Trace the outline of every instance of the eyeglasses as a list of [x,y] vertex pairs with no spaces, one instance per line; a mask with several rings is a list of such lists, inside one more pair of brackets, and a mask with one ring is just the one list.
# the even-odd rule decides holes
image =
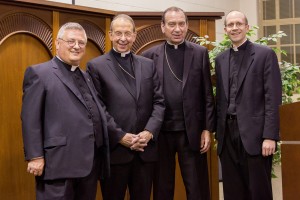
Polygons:
[[113,34],[119,38],[120,38],[124,35],[125,38],[131,38],[134,34],[134,33],[127,31],[129,32],[123,32],[125,33],[118,31],[114,32],[112,32]]
[[225,25],[227,28],[234,28],[232,27],[236,26],[236,28],[240,28],[244,26],[245,25],[247,24],[238,22],[236,23],[232,23]]
[[74,47],[76,44],[77,43],[80,48],[82,48],[86,46],[86,42],[74,40],[65,40],[61,38],[58,38],[61,40],[67,43],[70,47]]

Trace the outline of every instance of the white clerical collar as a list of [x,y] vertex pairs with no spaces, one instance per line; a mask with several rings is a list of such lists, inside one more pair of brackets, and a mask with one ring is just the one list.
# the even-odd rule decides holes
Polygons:
[[71,71],[73,72],[80,66],[73,66],[72,64]]
[[113,49],[115,52],[120,53],[121,57],[125,57],[126,55],[130,53],[130,50],[126,52],[122,52],[122,53],[117,51],[113,46]]
[[178,46],[184,42],[184,39],[182,42],[178,44],[174,44],[169,41],[167,41],[168,44],[175,47],[174,48],[174,49],[178,49]]
[[232,44],[232,49],[235,51],[239,51],[238,48],[244,44],[247,40],[247,37],[243,42],[243,43],[238,46],[236,46]]
[[[79,66],[71,65],[71,72],[72,70],[72,72],[76,70]],[[57,58],[64,63],[68,65],[69,65],[71,64],[69,64],[65,62],[57,55],[56,56]]]

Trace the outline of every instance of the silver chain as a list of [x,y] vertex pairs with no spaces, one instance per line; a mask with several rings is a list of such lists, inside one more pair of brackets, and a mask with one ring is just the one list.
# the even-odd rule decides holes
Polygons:
[[177,77],[175,73],[173,71],[169,63],[166,50],[166,44],[165,47],[165,56],[167,63],[168,66],[170,70],[173,75],[179,82],[183,83],[183,81]]
[[133,76],[127,71],[118,63],[118,66],[128,75],[132,78],[135,79],[135,77]]

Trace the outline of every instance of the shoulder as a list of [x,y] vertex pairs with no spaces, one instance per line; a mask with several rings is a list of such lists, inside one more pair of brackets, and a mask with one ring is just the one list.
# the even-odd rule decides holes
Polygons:
[[147,63],[152,64],[153,62],[154,61],[146,57],[139,55],[133,55],[133,57],[143,63]]
[[40,74],[47,73],[52,70],[52,67],[50,67],[55,65],[55,64],[53,60],[49,60],[49,61],[42,63],[37,64],[30,66],[26,69],[27,71],[30,70],[34,71],[35,73]]
[[188,41],[185,41],[186,45],[186,47],[193,48],[194,50],[201,51],[207,51],[207,48],[198,44]]
[[51,77],[52,77],[53,73],[52,74],[53,68],[54,64],[55,65],[54,61],[51,60],[46,62],[37,64],[27,67],[25,72],[24,74],[23,87],[25,88],[33,84],[38,84],[44,82]]
[[268,46],[255,43],[250,43],[251,46],[252,44],[252,49],[253,47],[255,51],[268,52],[273,52],[273,50],[269,47]]
[[107,53],[103,55],[101,55],[92,59],[88,61],[88,63],[97,64],[97,63],[106,61],[110,56],[110,55],[111,54]]
[[229,53],[230,49],[231,48],[228,48],[218,54],[216,57],[216,60],[221,58],[222,57],[223,57],[227,54]]
[[157,45],[150,48],[144,51],[143,51],[141,55],[148,55],[153,54],[157,52],[162,48],[163,48],[164,44],[164,43]]

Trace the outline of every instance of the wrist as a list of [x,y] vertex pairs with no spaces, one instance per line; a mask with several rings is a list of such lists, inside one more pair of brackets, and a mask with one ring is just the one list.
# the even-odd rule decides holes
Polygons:
[[150,139],[154,140],[153,139],[153,137],[154,137],[152,133],[148,130],[145,129],[144,132],[145,130],[148,134],[149,136],[150,134]]

